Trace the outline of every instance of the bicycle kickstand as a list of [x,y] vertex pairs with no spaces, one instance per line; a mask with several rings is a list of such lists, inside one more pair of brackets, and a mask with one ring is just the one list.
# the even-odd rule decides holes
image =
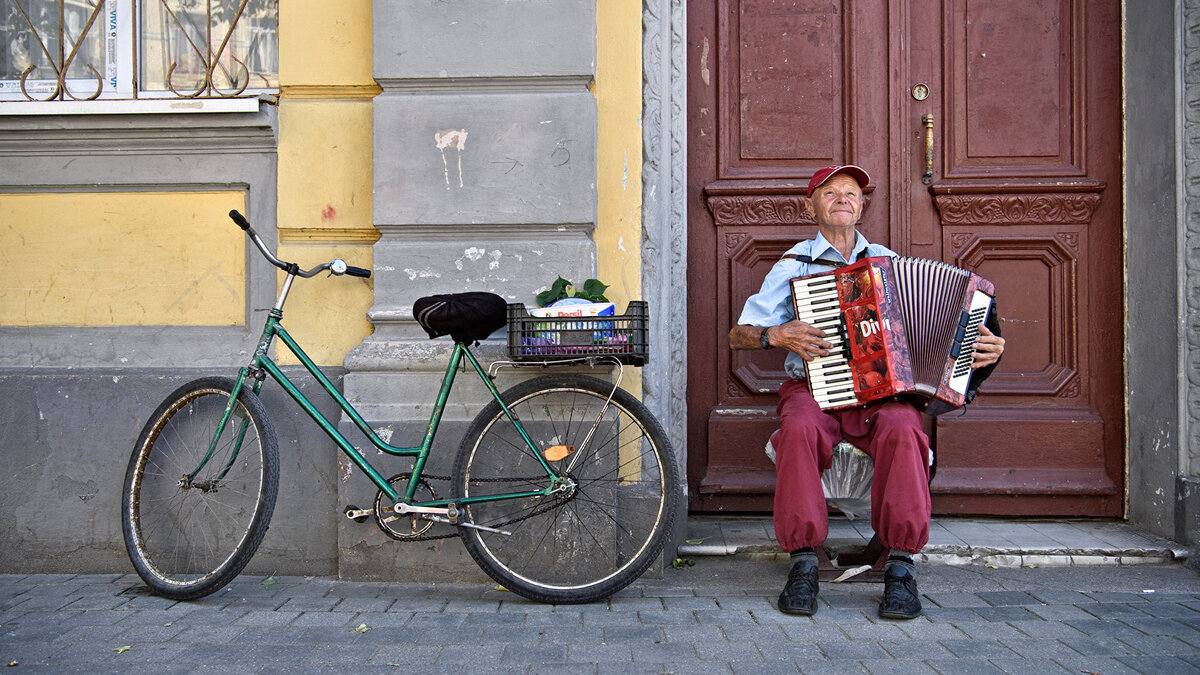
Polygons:
[[512,532],[461,521],[457,522],[452,522],[447,518],[435,515],[429,514],[424,517],[434,521],[483,531],[501,534],[507,536],[512,536]]

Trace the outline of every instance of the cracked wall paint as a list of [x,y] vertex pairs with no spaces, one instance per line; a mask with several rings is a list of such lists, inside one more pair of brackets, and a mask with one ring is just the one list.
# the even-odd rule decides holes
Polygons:
[[395,430],[394,425],[387,425],[387,426],[374,429],[374,431],[379,438],[386,444],[390,444]]
[[408,276],[410,281],[415,280],[418,278],[441,278],[442,274],[438,272],[428,269],[417,270],[406,268],[402,271]]

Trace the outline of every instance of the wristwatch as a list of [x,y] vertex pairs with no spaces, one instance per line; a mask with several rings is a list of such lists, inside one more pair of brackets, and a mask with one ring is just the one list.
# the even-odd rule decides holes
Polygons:
[[769,327],[764,327],[760,333],[759,343],[761,348],[765,350],[768,350],[772,348],[772,346],[769,341],[768,332]]

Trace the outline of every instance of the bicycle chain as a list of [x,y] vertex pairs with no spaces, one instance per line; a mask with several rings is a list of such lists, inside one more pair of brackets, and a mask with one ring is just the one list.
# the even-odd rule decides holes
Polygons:
[[[542,506],[523,516],[488,526],[498,528],[525,520],[560,507],[575,497],[573,492],[571,497],[561,500],[557,500],[553,503]],[[403,541],[424,541],[439,540],[459,536],[456,530],[454,533],[438,535],[425,535],[403,539]],[[522,478],[500,478],[478,479],[474,482],[510,482],[515,480],[522,481],[528,481],[532,479]],[[448,475],[444,476],[438,475],[422,474],[422,478],[430,480],[441,480],[448,481],[453,478]],[[452,527],[458,527],[452,523]]]

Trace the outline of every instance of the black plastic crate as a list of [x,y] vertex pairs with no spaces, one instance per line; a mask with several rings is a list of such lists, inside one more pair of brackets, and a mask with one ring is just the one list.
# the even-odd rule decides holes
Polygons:
[[508,354],[513,361],[551,362],[584,357],[614,357],[625,365],[642,366],[648,361],[648,304],[644,301],[629,301],[625,314],[619,315],[576,318],[558,317],[532,317],[523,304],[508,304]]

